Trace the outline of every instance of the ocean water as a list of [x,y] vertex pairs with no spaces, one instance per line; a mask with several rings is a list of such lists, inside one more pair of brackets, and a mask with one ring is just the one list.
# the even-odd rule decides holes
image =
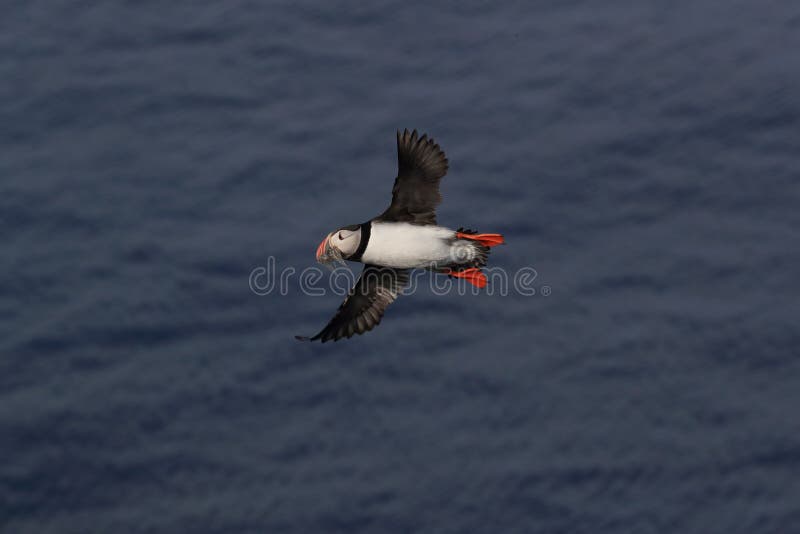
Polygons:
[[[331,3],[8,0],[0,24],[0,532],[13,534],[154,533],[747,533],[800,533],[800,238],[800,4],[792,0],[639,2],[407,2]],[[316,333],[333,314],[342,297],[306,295],[298,274],[314,264],[315,245],[332,229],[371,218],[387,206],[396,169],[395,130],[414,127],[435,137],[450,158],[439,222],[505,234],[508,244],[493,251],[491,264],[511,274],[534,268],[533,294],[438,294],[426,286],[396,301],[375,332],[335,344],[299,344],[293,335]],[[284,291],[260,295],[250,290],[250,274],[273,261],[277,271],[295,270]]]

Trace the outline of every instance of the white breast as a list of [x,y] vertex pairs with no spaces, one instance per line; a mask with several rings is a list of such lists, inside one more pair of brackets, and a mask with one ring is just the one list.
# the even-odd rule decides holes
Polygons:
[[408,223],[373,222],[369,241],[361,261],[365,263],[383,266],[401,268],[422,268],[429,267],[433,263],[445,263],[449,261],[450,255],[450,247],[456,232],[447,228],[429,225],[412,225]]

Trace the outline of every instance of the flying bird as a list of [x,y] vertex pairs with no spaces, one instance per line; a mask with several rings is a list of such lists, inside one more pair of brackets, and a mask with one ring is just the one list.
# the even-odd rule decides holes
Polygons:
[[382,214],[364,223],[344,226],[328,234],[319,245],[316,252],[316,261],[325,264],[346,260],[364,263],[364,267],[360,277],[328,324],[314,337],[295,336],[300,341],[336,341],[369,331],[379,324],[386,308],[393,302],[408,283],[410,270],[420,268],[462,279],[479,288],[486,287],[487,277],[480,269],[486,265],[490,247],[505,243],[502,234],[483,234],[462,228],[455,230],[437,225],[435,209],[442,201],[438,183],[448,170],[448,161],[438,144],[426,135],[419,136],[416,130],[410,133],[407,129],[397,133],[398,173],[393,186],[391,204]]

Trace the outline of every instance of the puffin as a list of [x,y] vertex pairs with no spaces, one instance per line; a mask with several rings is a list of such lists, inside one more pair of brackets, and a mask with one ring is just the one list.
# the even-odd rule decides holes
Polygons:
[[321,331],[312,337],[294,336],[301,341],[336,341],[370,331],[380,323],[386,309],[409,283],[410,272],[414,269],[423,269],[463,280],[479,288],[487,286],[487,277],[481,270],[487,263],[490,248],[505,243],[502,233],[481,233],[461,227],[455,230],[437,224],[435,208],[441,203],[440,182],[448,170],[448,160],[439,145],[429,135],[406,130],[397,132],[398,172],[393,185],[391,203],[384,212],[364,223],[344,226],[328,234],[316,249],[316,261],[327,266],[346,260],[365,264],[361,275],[332,318]]

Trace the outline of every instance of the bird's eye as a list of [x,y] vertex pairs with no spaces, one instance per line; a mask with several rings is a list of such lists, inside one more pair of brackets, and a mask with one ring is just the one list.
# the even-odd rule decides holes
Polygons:
[[339,232],[338,236],[340,240],[344,240],[344,238],[341,232]]

